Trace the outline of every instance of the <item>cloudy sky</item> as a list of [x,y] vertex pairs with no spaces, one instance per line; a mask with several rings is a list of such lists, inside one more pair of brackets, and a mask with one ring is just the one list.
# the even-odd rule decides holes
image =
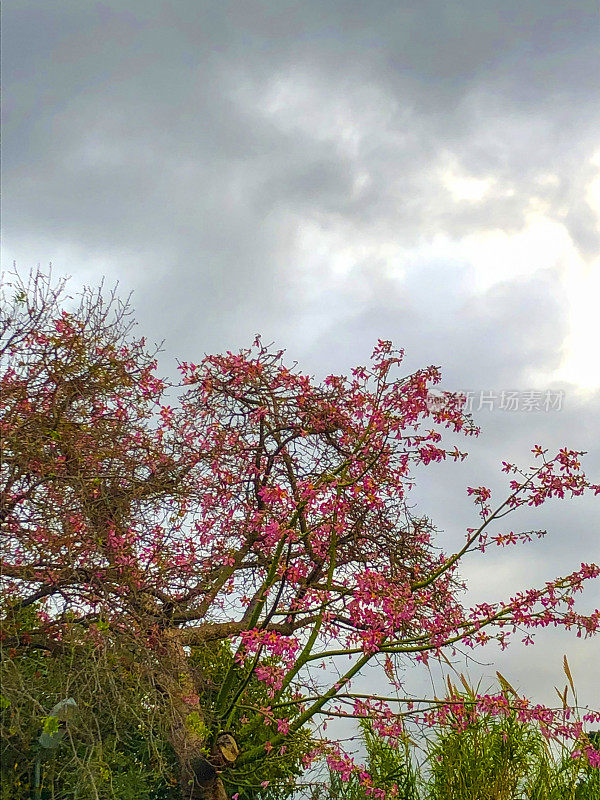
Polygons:
[[[124,294],[132,289],[140,325],[151,340],[165,340],[164,369],[172,371],[175,357],[199,360],[201,353],[247,346],[257,331],[283,347],[311,373],[340,372],[367,358],[376,338],[389,338],[407,351],[406,371],[433,363],[443,368],[445,388],[473,392],[475,417],[484,430],[468,461],[457,469],[438,467],[423,477],[418,500],[442,529],[445,546],[455,548],[475,516],[465,496],[465,485],[496,484],[501,459],[528,464],[533,443],[587,449],[590,472],[599,479],[600,341],[600,90],[598,8],[593,0],[262,0],[5,0],[3,52],[4,91],[3,268],[52,264],[56,273],[72,275],[73,285],[119,280]],[[524,584],[543,581],[600,557],[599,534],[592,501],[553,506],[522,522],[523,528],[548,526],[550,537],[528,549],[499,553],[465,567],[476,598],[499,597]],[[554,684],[562,684],[562,653],[568,653],[583,702],[600,707],[594,672],[600,662],[599,644],[549,633],[534,647],[490,656],[472,673],[490,677],[498,666],[517,686],[550,703]],[[560,411],[500,410],[500,392],[563,392]],[[589,591],[581,602],[592,607],[600,601],[599,591]]]

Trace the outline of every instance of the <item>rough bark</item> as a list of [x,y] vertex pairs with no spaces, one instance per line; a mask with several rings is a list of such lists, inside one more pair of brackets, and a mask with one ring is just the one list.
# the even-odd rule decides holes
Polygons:
[[194,749],[194,743],[189,737],[184,743],[179,737],[178,742],[180,749],[177,754],[180,759],[181,777],[180,778],[184,800],[227,800],[227,795],[220,774],[223,770],[232,765],[237,758],[238,750],[235,740],[231,734],[225,733],[219,735],[215,744],[211,750],[210,756],[206,758],[205,751],[201,753]]
[[180,780],[183,800],[228,800],[220,773],[234,763],[239,753],[236,741],[231,733],[221,731],[208,754],[207,749],[205,717],[198,702],[198,688],[181,643],[177,638],[169,637],[165,648],[168,652],[167,662],[173,670],[161,676],[160,683],[166,688],[171,708],[171,718],[169,738],[178,760],[180,768]]

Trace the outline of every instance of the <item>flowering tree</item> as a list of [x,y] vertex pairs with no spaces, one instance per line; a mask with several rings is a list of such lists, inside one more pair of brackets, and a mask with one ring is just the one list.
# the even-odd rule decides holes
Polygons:
[[[255,342],[252,349],[180,364],[180,387],[169,386],[158,377],[155,356],[132,335],[127,306],[85,290],[78,306],[65,311],[62,290],[37,273],[28,286],[16,285],[13,305],[5,309],[2,357],[2,569],[5,593],[3,640],[10,653],[26,647],[58,652],[71,641],[74,626],[96,644],[112,641],[136,651],[128,669],[143,671],[168,711],[168,736],[179,763],[183,798],[225,798],[228,772],[252,782],[258,764],[281,757],[306,727],[329,715],[369,717],[378,734],[401,737],[406,713],[432,721],[448,714],[501,713],[508,709],[541,719],[549,732],[581,736],[582,723],[568,723],[568,712],[537,708],[510,692],[446,701],[362,695],[352,691],[352,680],[369,664],[378,663],[391,685],[398,688],[402,658],[422,662],[451,653],[456,645],[480,646],[494,638],[505,644],[514,632],[556,624],[590,636],[599,630],[600,612],[585,615],[575,608],[574,596],[600,569],[590,563],[539,588],[528,588],[503,603],[464,607],[459,600],[459,563],[467,554],[532,538],[493,525],[524,506],[599,490],[581,472],[580,453],[565,449],[552,457],[540,447],[533,448],[539,464],[528,471],[503,463],[510,482],[506,499],[493,506],[487,487],[470,488],[480,516],[457,551],[448,555],[435,548],[433,523],[412,513],[408,501],[414,467],[466,455],[443,444],[443,431],[477,434],[458,395],[438,392],[432,404],[430,390],[441,378],[433,366],[403,378],[396,376],[403,354],[380,340],[368,367],[354,368],[350,377],[329,376],[321,385],[283,363],[283,354]],[[234,654],[206,701],[206,680],[193,651],[220,640],[230,642]],[[304,763],[325,754],[330,767],[348,775],[355,765],[338,745],[315,736]],[[247,687],[258,678],[264,685],[266,701],[257,705]],[[368,773],[360,772],[360,781],[370,790]],[[582,740],[591,761],[599,755]]]

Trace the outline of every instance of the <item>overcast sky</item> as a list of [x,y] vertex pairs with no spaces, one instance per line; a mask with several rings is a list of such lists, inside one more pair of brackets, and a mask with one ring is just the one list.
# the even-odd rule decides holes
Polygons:
[[[199,360],[203,352],[246,347],[257,332],[281,346],[310,373],[340,372],[367,358],[377,338],[389,338],[407,351],[406,371],[433,363],[443,368],[445,388],[473,392],[475,416],[484,431],[461,468],[434,467],[418,489],[422,508],[443,530],[446,547],[457,547],[475,516],[465,494],[465,485],[496,484],[501,459],[528,464],[533,443],[587,449],[590,473],[599,480],[600,342],[600,89],[598,8],[595,0],[300,0],[170,0],[5,0],[3,20],[4,142],[2,268],[53,264],[55,273],[73,275],[73,285],[119,280],[124,293],[133,290],[139,323],[151,340],[165,340],[164,369],[173,371],[174,357]],[[549,538],[528,548],[494,554],[465,568],[477,598],[506,595],[515,588],[579,568],[580,561],[600,561],[600,536],[593,501],[552,507],[523,521],[523,528],[548,526]],[[600,643],[540,634],[536,648],[515,648],[478,672],[491,677],[498,665],[511,681],[541,701],[553,702],[553,685],[562,685],[562,653],[568,653],[582,700],[600,708],[600,692],[594,673],[600,663]],[[561,411],[509,411],[498,408],[501,391],[564,393]],[[479,407],[480,391],[497,393],[493,409]],[[581,603],[592,608],[600,602],[599,591],[589,591]]]

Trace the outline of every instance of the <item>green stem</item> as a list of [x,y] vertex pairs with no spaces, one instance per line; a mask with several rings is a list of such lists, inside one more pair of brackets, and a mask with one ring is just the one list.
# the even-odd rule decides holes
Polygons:
[[[269,571],[261,588],[261,597],[248,622],[248,631],[256,626],[266,602],[268,591],[274,583],[277,571],[283,551],[285,543],[285,537],[282,537],[273,558]],[[227,699],[233,686],[235,671],[235,656],[234,656],[225,676],[224,680],[216,700],[215,705],[218,714],[224,716],[229,712],[229,708],[226,709]]]
[[[350,681],[368,662],[375,654],[364,654],[333,687],[329,690],[295,720],[290,727],[289,732],[294,733],[300,729],[314,716],[318,713],[327,702],[336,696],[340,689]],[[255,760],[262,756],[265,752],[264,745],[259,745],[245,752],[236,762],[236,766],[242,766]],[[287,734],[280,734],[271,739],[271,744],[275,747],[284,742]]]
[[41,754],[38,754],[34,766],[34,794],[33,796],[34,800],[41,800]]

